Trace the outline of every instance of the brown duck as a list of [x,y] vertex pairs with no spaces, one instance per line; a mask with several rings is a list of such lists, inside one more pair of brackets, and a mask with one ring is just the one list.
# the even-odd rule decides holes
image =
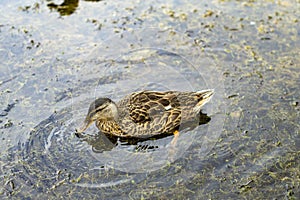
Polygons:
[[164,92],[148,91],[135,92],[126,96],[117,103],[108,98],[99,98],[92,102],[90,106],[82,128],[76,131],[78,135],[84,132],[94,121],[100,131],[106,134],[123,138],[145,138],[154,137],[163,134],[173,134],[177,136],[179,126],[186,123],[199,121],[199,115],[202,106],[210,100],[214,93],[214,90],[203,90],[196,92],[190,92],[168,91]]

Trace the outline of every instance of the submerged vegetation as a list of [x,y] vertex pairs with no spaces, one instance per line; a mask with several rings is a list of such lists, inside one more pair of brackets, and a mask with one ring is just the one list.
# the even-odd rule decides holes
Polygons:
[[[144,2],[140,5],[134,1],[65,1],[60,4],[50,1],[31,1],[26,2],[8,1],[0,6],[1,15],[0,26],[1,37],[0,50],[1,65],[0,80],[0,142],[0,199],[72,198],[101,199],[171,199],[288,199],[298,199],[300,195],[300,124],[300,87],[300,76],[299,1],[237,1],[231,0],[209,1],[184,1]],[[122,145],[122,141],[109,142],[102,134],[90,131],[90,139],[80,140],[74,134],[75,127],[81,122],[89,102],[99,96],[108,96],[116,100],[130,92],[143,89],[160,90],[172,89],[181,90],[195,90],[214,87],[216,93],[210,104],[204,109],[211,121],[194,130],[187,131],[180,135],[176,151],[177,158],[172,160],[166,155],[172,136],[131,145]]]

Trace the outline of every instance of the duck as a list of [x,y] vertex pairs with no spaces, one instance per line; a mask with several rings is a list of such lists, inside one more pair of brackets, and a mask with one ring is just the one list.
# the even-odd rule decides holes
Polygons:
[[94,122],[99,130],[106,135],[121,138],[140,138],[144,139],[166,134],[168,135],[173,134],[178,138],[179,131],[179,127],[192,122],[199,123],[200,113],[202,108],[212,97],[214,93],[214,89],[208,89],[194,92],[168,91],[144,91],[134,92],[126,96],[117,102],[115,102],[109,98],[105,97],[98,98],[91,103],[87,113],[82,127],[76,130],[76,135],[81,136],[90,126]]

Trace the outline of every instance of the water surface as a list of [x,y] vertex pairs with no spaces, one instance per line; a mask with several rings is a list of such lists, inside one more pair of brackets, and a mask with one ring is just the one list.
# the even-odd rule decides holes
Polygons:
[[[0,128],[0,167],[0,196],[4,199],[79,198],[96,199],[171,199],[263,199],[296,199],[300,197],[299,178],[299,129],[300,74],[299,57],[299,11],[300,3],[296,1],[201,1],[162,1],[138,3],[134,1],[73,1],[57,2],[28,0],[20,2],[14,1],[4,1],[0,8],[0,61],[0,99],[1,103]],[[210,121],[192,130],[183,130],[176,145],[175,157],[169,155],[171,136],[152,141],[145,141],[135,145],[115,145],[93,127],[89,129],[90,138],[85,141],[74,136],[74,129],[81,125],[91,101],[100,96],[106,96],[117,101],[128,93],[145,89],[158,90],[198,90],[212,88],[217,92],[211,102],[204,107],[204,111],[210,117]]]

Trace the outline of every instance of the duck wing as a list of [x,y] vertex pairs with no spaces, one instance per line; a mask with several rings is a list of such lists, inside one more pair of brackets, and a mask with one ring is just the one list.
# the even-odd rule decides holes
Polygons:
[[[133,93],[130,98],[128,108],[129,106],[129,114],[133,122],[138,123],[144,123],[148,121],[160,121],[167,117],[175,119],[180,113],[181,108],[180,107],[180,103],[177,98],[178,92],[173,91],[163,92],[144,91],[137,93]],[[174,114],[176,116],[171,116]]]

